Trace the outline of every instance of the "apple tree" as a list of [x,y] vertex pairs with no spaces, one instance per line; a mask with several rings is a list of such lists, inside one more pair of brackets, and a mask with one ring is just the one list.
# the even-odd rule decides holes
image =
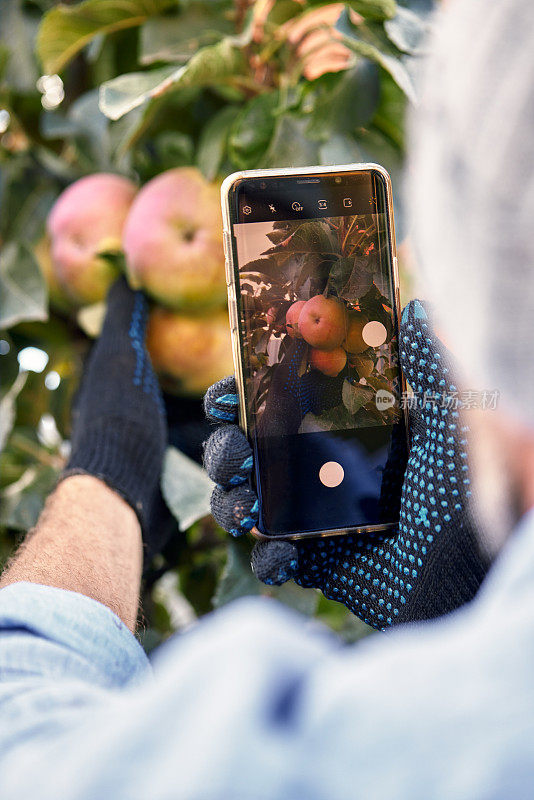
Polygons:
[[[136,193],[168,171],[186,167],[213,183],[236,169],[342,163],[372,160],[384,164],[396,182],[403,162],[405,109],[415,96],[414,77],[431,9],[431,0],[353,0],[344,4],[305,0],[129,0],[89,0],[63,4],[48,0],[3,0],[0,4],[0,348],[1,391],[0,434],[1,459],[0,560],[5,561],[25,532],[35,524],[47,493],[52,489],[68,453],[71,404],[92,337],[97,333],[103,308],[92,301],[103,296],[102,274],[113,276],[130,267],[118,237],[96,241],[85,274],[91,290],[74,298],[74,277],[81,274],[77,267],[59,269],[60,259],[44,233],[55,230],[51,212],[58,198],[74,183],[95,173],[121,177]],[[209,516],[210,482],[198,462],[202,439],[207,434],[199,402],[203,384],[191,376],[198,358],[204,358],[208,382],[227,370],[220,354],[210,355],[209,344],[201,345],[193,364],[181,364],[180,380],[168,402],[171,439],[161,484],[173,519],[172,547],[155,565],[144,596],[145,644],[149,647],[211,609],[243,594],[269,593],[311,615],[318,616],[351,639],[361,635],[365,628],[340,606],[293,585],[267,590],[250,573],[248,541],[228,541]],[[166,364],[165,324],[153,331],[153,350]],[[220,296],[210,309],[201,309],[205,322],[224,319],[224,301]],[[109,187],[99,190],[103,207],[111,202],[113,218],[121,201]],[[158,314],[178,313],[173,323],[185,330],[188,308],[159,310]],[[154,254],[169,268],[171,256],[163,235]]]

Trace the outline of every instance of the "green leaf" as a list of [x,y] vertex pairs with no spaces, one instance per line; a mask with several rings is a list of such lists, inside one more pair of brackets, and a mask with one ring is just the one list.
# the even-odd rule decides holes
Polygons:
[[218,3],[192,3],[175,16],[155,17],[148,20],[141,28],[140,47],[140,63],[147,65],[160,61],[185,62],[202,47],[216,43],[224,36],[234,32],[233,20],[226,16]]
[[4,66],[6,70],[5,79],[9,89],[22,92],[29,91],[35,91],[35,83],[39,76],[33,51],[34,29],[33,20],[29,15],[24,13],[22,0],[0,0],[0,40],[2,46]]
[[230,128],[235,120],[237,112],[237,106],[230,105],[223,108],[209,120],[202,130],[197,150],[197,164],[206,179],[210,181],[214,180],[218,174],[225,155]]
[[227,83],[233,83],[237,75],[245,73],[246,63],[242,53],[228,37],[217,44],[200,50],[182,68],[167,67],[147,72],[128,73],[102,84],[100,91],[100,109],[109,118],[115,120],[152,98],[159,97],[169,91],[192,87],[216,86]]
[[255,168],[261,156],[265,153],[274,133],[276,121],[275,114],[279,100],[277,92],[270,92],[253,98],[238,114],[230,131],[228,142],[228,156],[239,169]]
[[23,241],[28,244],[36,242],[43,234],[45,229],[46,219],[57,197],[57,190],[51,187],[48,181],[44,180],[33,186],[24,183],[25,190],[25,197],[21,206],[17,209],[13,204],[9,206],[10,212],[7,217],[9,239]]
[[214,484],[209,478],[204,469],[174,447],[169,447],[166,452],[163,466],[161,487],[164,498],[171,512],[177,520],[181,530],[185,530],[198,520],[210,513],[210,499]]
[[291,580],[279,587],[274,586],[262,592],[306,616],[313,616],[317,609],[319,598],[319,594],[317,590],[308,588],[306,589],[299,586],[292,581]]
[[345,380],[342,388],[342,398],[343,404],[347,410],[351,415],[356,413],[360,408],[373,399],[374,395],[373,389],[359,383],[355,384],[350,383],[348,380]]
[[347,164],[365,161],[364,155],[359,143],[355,140],[353,136],[346,134],[333,134],[325,143],[320,146],[320,163],[323,165],[332,165]]
[[110,119],[117,120],[129,112],[139,107],[151,98],[158,96],[166,91],[175,82],[176,74],[181,71],[173,67],[168,66],[154,70],[143,72],[127,73],[104,83],[100,86],[99,101],[100,110]]
[[372,125],[368,127],[368,131],[374,128],[378,129],[386,136],[390,143],[401,151],[404,149],[404,120],[406,112],[406,98],[403,92],[389,74],[382,70],[381,79],[380,101],[372,121]]
[[19,374],[18,350],[8,333],[4,331],[0,335],[0,339],[7,343],[8,348],[6,353],[3,349],[0,355],[0,399],[6,395],[16,380]]
[[405,66],[397,56],[392,48],[388,48],[377,30],[368,25],[354,25],[351,20],[349,10],[346,5],[336,24],[336,28],[342,36],[343,43],[354,52],[371,60],[378,64],[389,73],[410,100],[416,103],[416,95],[412,80]]
[[213,598],[213,604],[216,609],[240,597],[260,594],[262,585],[254,575],[250,563],[250,542],[245,539],[230,539],[228,543],[228,550],[227,561]]
[[72,58],[96,36],[109,34],[119,30],[140,25],[151,16],[156,15],[177,4],[176,0],[107,0],[86,0],[73,6],[61,4],[53,8],[44,15],[37,38],[37,52],[45,72],[52,74],[60,72]]
[[109,133],[110,121],[99,109],[98,89],[93,89],[81,95],[69,108],[66,116],[58,112],[43,114],[41,120],[41,131],[43,136],[50,139],[60,138],[67,139],[81,151],[89,161],[89,167],[98,170],[111,169],[111,143]]
[[383,20],[391,18],[395,15],[397,8],[395,0],[352,0],[347,4],[355,11],[368,20]]
[[305,166],[317,163],[319,156],[319,148],[318,143],[311,140],[307,134],[308,120],[287,114],[279,117],[274,134],[267,151],[256,166],[264,168],[275,167]]
[[398,49],[403,52],[415,56],[424,54],[424,42],[429,31],[429,25],[422,20],[416,13],[406,8],[399,7],[395,16],[384,23],[384,28],[389,38]]
[[373,115],[378,105],[380,94],[380,85],[379,74],[376,64],[362,58],[352,69],[333,75],[326,76],[316,91],[316,96],[308,130],[311,138],[327,141],[334,134],[353,133],[357,128],[367,124]]
[[[345,4],[348,6],[366,19],[379,21],[393,17],[396,13],[397,7],[395,0],[350,0]],[[322,5],[330,5],[330,3],[319,0],[308,0],[308,4],[313,6]]]
[[267,20],[268,24],[279,26],[282,25],[289,20],[302,13],[302,3],[295,0],[277,0],[272,6],[271,10],[268,15]]
[[17,530],[26,531],[35,526],[44,505],[45,500],[57,481],[58,471],[50,466],[29,466],[19,480],[5,487],[2,492],[0,508],[0,524]]
[[319,415],[315,415],[310,412],[306,414],[299,429],[299,433],[309,433],[339,430],[352,430],[355,426],[353,417],[342,403],[338,406],[334,407]]
[[158,172],[160,172],[180,166],[190,166],[193,162],[193,143],[191,137],[184,133],[174,130],[166,130],[155,136],[152,142],[155,153],[154,157],[154,161],[158,168]]
[[195,611],[179,588],[179,579],[177,573],[173,571],[168,571],[155,583],[152,593],[152,601],[159,606],[157,616],[153,617],[152,622],[162,633],[167,634],[180,630],[192,624],[196,619]]
[[2,248],[0,255],[0,329],[6,329],[24,320],[47,320],[47,293],[45,281],[36,260],[30,250],[20,243],[10,242]]
[[339,251],[339,242],[331,236],[329,227],[325,221],[321,220],[309,220],[299,224],[293,232],[263,253],[261,255],[271,254],[280,252],[285,254],[294,253],[301,253],[307,256],[312,253],[323,255],[327,254],[331,257]]

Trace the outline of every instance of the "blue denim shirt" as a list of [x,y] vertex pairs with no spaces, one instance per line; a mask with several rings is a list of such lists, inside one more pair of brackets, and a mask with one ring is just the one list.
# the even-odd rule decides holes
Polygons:
[[87,597],[49,587],[19,583],[0,590],[0,797],[4,800],[108,800],[245,800],[383,799],[531,798],[534,794],[534,512],[528,513],[485,582],[475,602],[443,620],[400,628],[346,648],[331,634],[268,600],[243,600],[209,616],[189,632],[171,640],[158,651],[151,665],[134,637],[111,611]]

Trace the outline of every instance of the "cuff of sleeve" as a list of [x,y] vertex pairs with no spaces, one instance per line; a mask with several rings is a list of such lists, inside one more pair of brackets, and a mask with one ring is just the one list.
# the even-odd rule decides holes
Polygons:
[[[53,587],[20,581],[0,589],[0,654],[0,670],[17,668],[23,672],[19,651],[16,664],[9,664],[9,643],[25,639],[23,650],[27,657],[28,667],[34,675],[41,668],[49,676],[69,676],[110,688],[118,688],[142,680],[150,669],[147,657],[138,641],[120,619],[106,606],[82,594]],[[45,658],[47,664],[39,665],[40,655]],[[31,656],[32,642],[35,647],[35,658]],[[38,645],[44,642],[48,645],[45,649]]]

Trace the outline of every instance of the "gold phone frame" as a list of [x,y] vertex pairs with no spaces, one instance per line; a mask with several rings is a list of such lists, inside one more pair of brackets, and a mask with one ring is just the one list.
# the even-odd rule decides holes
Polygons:
[[[386,187],[386,197],[387,233],[391,256],[394,301],[396,313],[396,331],[398,339],[401,317],[400,296],[391,179],[388,172],[380,165],[372,163],[327,166],[249,170],[232,173],[223,181],[221,188],[221,199],[223,223],[223,237],[232,347],[236,382],[239,399],[239,424],[245,435],[249,436],[245,392],[245,384],[241,354],[241,335],[237,305],[236,280],[237,259],[232,230],[233,221],[230,208],[230,198],[236,184],[246,179],[267,177],[271,178],[293,176],[335,175],[342,172],[377,171],[384,180]],[[384,532],[397,528],[397,523],[384,523],[384,524],[286,534],[265,534],[252,527],[251,533],[259,540],[292,540],[352,534]],[[409,443],[408,414],[406,408],[403,409],[408,447]],[[399,364],[401,391],[406,392],[406,382]]]

